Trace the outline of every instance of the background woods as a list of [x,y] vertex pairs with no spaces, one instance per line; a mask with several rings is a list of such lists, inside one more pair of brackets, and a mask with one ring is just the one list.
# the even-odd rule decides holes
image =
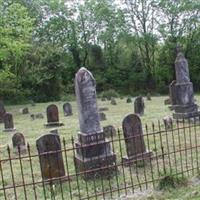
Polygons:
[[122,1],[104,0],[69,1],[59,0],[36,0],[32,1],[24,0],[0,0],[0,96],[5,100],[19,101],[29,98],[39,101],[59,100],[65,93],[73,93],[74,75],[80,66],[86,66],[95,75],[97,82],[97,88],[99,92],[104,90],[113,89],[122,94],[132,94],[149,90],[161,93],[168,91],[168,85],[174,78],[174,62],[176,55],[175,45],[179,43],[183,46],[184,52],[189,63],[191,78],[197,91],[199,90],[200,80],[200,72],[199,68],[200,62],[199,56],[200,52],[200,2],[197,0],[189,1],[191,0],[172,1],[166,0],[139,0],[133,1],[128,0]]

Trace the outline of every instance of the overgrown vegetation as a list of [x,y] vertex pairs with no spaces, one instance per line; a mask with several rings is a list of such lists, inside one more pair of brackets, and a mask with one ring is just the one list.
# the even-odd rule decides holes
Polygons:
[[36,0],[32,1],[24,0],[0,0],[0,97],[6,100],[20,101],[29,98],[40,101],[60,100],[65,93],[74,93],[74,86],[73,81],[75,74],[79,67],[86,66],[94,75],[97,81],[97,88],[99,92],[106,91],[110,89],[116,90],[119,94],[131,95],[147,91],[163,93],[168,91],[168,85],[174,78],[174,62],[176,54],[175,48],[177,43],[180,43],[189,62],[191,76],[195,89],[199,91],[200,79],[199,69],[200,61],[199,57],[200,51],[200,46],[199,41],[200,37],[199,14],[200,2],[197,0],[192,1],[188,0],[174,1],[170,0],[139,0],[135,1],[129,0],[124,1],[108,0],[95,0],[75,1],[53,0],[49,1],[45,0]]

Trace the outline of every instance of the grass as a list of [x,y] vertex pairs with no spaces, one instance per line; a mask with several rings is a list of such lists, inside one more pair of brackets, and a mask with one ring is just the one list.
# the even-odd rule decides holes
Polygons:
[[[30,144],[32,154],[36,153],[36,139],[40,137],[43,134],[48,133],[50,129],[44,127],[46,120],[46,107],[51,103],[55,103],[58,107],[60,120],[66,125],[58,128],[60,137],[66,139],[66,146],[68,149],[71,145],[71,138],[72,136],[76,137],[79,130],[79,126],[77,108],[76,102],[71,102],[73,110],[73,116],[65,117],[63,113],[62,106],[64,102],[59,102],[39,103],[34,106],[28,105],[6,106],[7,112],[11,112],[13,114],[15,126],[18,131],[23,133],[27,142]],[[126,103],[126,98],[122,99],[117,99],[117,106],[110,105],[109,101],[101,102],[103,101],[98,100],[98,107],[108,107],[109,111],[105,111],[107,120],[101,122],[102,127],[106,125],[112,125],[116,128],[121,129],[121,124],[124,117],[128,114],[133,112],[133,103]],[[158,97],[152,97],[152,101],[145,101],[145,114],[141,118],[143,125],[153,123],[157,124],[158,118],[162,123],[162,118],[167,115],[171,115],[171,111],[169,111],[168,107],[164,105],[164,100],[167,96],[162,96]],[[23,172],[25,176],[25,182],[31,182],[32,178],[30,175],[30,162],[28,159],[24,159],[22,164],[23,166],[23,171],[21,171],[21,166],[18,160],[12,162],[15,176],[14,181],[21,183],[23,182],[21,175]],[[0,124],[0,159],[8,157],[7,150],[7,145],[12,146],[12,133],[7,133],[3,132],[3,124]],[[86,182],[80,178],[78,183],[84,187],[80,189],[82,195],[87,196],[85,187],[89,187],[88,191],[94,191],[94,187],[98,191],[102,191],[102,180],[96,180],[94,185],[93,181]],[[188,189],[194,196],[192,187],[187,187],[187,189],[179,189],[177,193],[175,189],[170,192],[166,191],[161,195],[154,193],[158,198],[156,199],[163,199],[163,194],[167,198],[174,198],[177,194],[177,198]],[[4,173],[5,185],[13,184],[13,179],[11,177],[9,163],[6,162],[1,164]],[[26,106],[28,107],[31,114],[43,113],[45,117],[44,119],[31,120],[30,116],[19,113],[19,109]],[[36,180],[40,180],[41,177],[38,158],[35,158],[31,161],[35,164],[33,166],[34,176]],[[52,190],[56,195],[56,199],[62,199],[60,195],[60,187],[50,188],[46,187],[47,198],[51,198]],[[155,145],[155,140],[159,138],[151,138],[149,146],[151,150],[157,151],[161,151],[161,144]],[[104,190],[109,190],[109,187],[116,187],[116,179],[112,179],[108,180],[103,180],[105,186]],[[77,188],[78,184],[75,180],[70,186],[74,189],[72,195],[75,200],[79,196]],[[69,168],[70,173],[74,173],[73,154],[68,154]],[[163,138],[163,146],[167,145],[167,141],[169,146],[173,147],[171,135],[165,137],[167,138]],[[125,176],[130,183],[130,171],[136,174],[134,167],[125,169]],[[42,186],[36,186],[36,190],[38,195],[38,199],[44,199]],[[145,181],[143,166],[137,170],[137,174],[141,180]],[[24,198],[24,188],[22,187],[17,189],[17,195],[20,200]],[[29,195],[30,200],[34,199],[34,192],[31,186],[26,189],[26,191]],[[7,199],[14,199],[14,193],[13,189],[7,190]],[[69,197],[69,184],[65,183],[63,186],[64,194]],[[196,153],[188,151],[181,154],[187,154],[188,162],[187,164],[190,168],[190,155]],[[157,163],[153,162],[153,170],[157,170],[158,166],[162,166],[162,163]],[[116,153],[120,158],[119,144],[115,144]],[[119,173],[119,184],[123,184],[123,176]],[[186,145],[190,145],[189,136],[186,134],[185,139],[187,143]],[[175,136],[176,146],[180,142],[177,134]],[[150,167],[147,165],[147,174],[151,174]],[[11,147],[11,157],[16,156]],[[177,163],[186,162],[186,160],[181,161],[179,156]],[[134,175],[132,181],[137,182],[137,177]],[[122,150],[123,155],[127,154],[124,147]],[[3,193],[0,191],[0,199],[3,198]],[[197,97],[197,104],[200,99],[199,94]],[[194,192],[197,190],[198,186],[194,186]],[[171,165],[175,164],[173,158]],[[161,123],[163,128],[165,126]],[[199,133],[197,137],[200,137]],[[0,185],[2,184],[0,179]],[[130,188],[130,194],[132,191]],[[168,157],[165,158],[167,161]],[[194,142],[194,137],[192,142]],[[165,167],[170,167],[170,165]],[[122,190],[121,194],[123,194]]]

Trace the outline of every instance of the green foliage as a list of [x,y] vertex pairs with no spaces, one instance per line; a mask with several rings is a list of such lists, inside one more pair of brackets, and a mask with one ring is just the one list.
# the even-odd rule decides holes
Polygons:
[[100,96],[108,99],[109,101],[112,97],[117,98],[119,97],[119,95],[115,90],[111,89],[110,89],[106,91],[103,91],[100,95]]

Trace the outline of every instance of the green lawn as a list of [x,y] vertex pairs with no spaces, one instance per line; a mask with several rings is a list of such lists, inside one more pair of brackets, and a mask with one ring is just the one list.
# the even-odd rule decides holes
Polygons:
[[[35,141],[43,134],[48,133],[49,129],[44,127],[46,120],[46,108],[51,102],[47,103],[39,103],[34,106],[28,105],[6,106],[7,112],[11,112],[13,114],[15,126],[18,131],[23,133],[27,142],[30,144],[32,154],[36,153]],[[121,129],[121,124],[124,117],[128,114],[133,112],[133,103],[126,103],[126,98],[122,99],[117,99],[117,106],[111,105],[109,101],[102,102],[101,100],[98,100],[98,107],[108,107],[109,111],[105,111],[107,119],[106,121],[101,122],[102,127],[106,125],[112,125],[116,128]],[[73,116],[67,117],[64,116],[62,108],[64,102],[53,102],[58,106],[60,115],[59,114],[60,120],[66,125],[58,128],[59,134],[61,138],[65,137],[66,143],[66,148],[71,147],[71,137],[77,135],[79,128],[77,109],[76,102],[71,102],[73,110]],[[161,122],[163,117],[171,114],[167,106],[164,105],[164,100],[168,96],[161,96],[159,97],[152,97],[152,101],[145,101],[145,114],[141,118],[144,126],[146,122],[150,127],[152,122],[156,124],[159,119]],[[199,190],[199,185],[195,186],[191,184],[187,187],[182,187],[177,190],[172,190],[169,192],[160,192],[152,191],[148,193],[143,191],[144,199],[148,198],[149,199],[188,199],[182,196],[193,195],[190,199],[194,198],[198,199],[199,193],[194,193]],[[7,145],[10,145],[11,149],[11,158],[16,156],[12,149],[12,133],[7,133],[3,132],[3,124],[0,124],[0,159],[8,157],[7,150]],[[83,187],[80,191],[83,196],[87,196],[85,187],[88,187],[88,190],[92,193],[96,188],[97,192],[101,190],[102,180],[97,180],[95,184],[90,181],[87,183],[80,178],[78,181]],[[7,162],[2,163],[3,175],[5,180],[4,185],[10,185],[13,181],[11,177],[9,163]],[[73,198],[78,199],[77,182],[73,181],[70,186],[67,182],[63,186],[64,195],[69,198],[69,186],[73,189]],[[43,113],[45,117],[44,119],[39,119],[31,120],[30,116],[19,113],[19,109],[26,106],[29,108],[30,113],[36,114],[37,113]],[[23,172],[25,176],[25,182],[27,183],[32,181],[30,174],[30,163],[28,159],[24,159],[22,163],[23,167]],[[20,164],[17,160],[12,162],[15,176],[14,181],[21,184],[22,180],[21,174]],[[32,162],[34,163],[33,171],[36,180],[41,180],[39,162],[37,158],[33,158]],[[75,172],[73,161],[73,155],[69,153],[68,156],[70,174]],[[110,185],[114,187],[116,184],[116,179],[111,179],[110,182],[108,180],[104,180],[105,190],[109,189]],[[38,199],[44,199],[42,186],[36,186],[36,190],[38,194]],[[26,188],[30,200],[34,199],[34,192],[31,185]],[[17,188],[17,195],[20,200],[24,198],[24,187]],[[7,199],[14,199],[14,193],[13,189],[7,190]],[[130,180],[130,170],[128,167],[125,171],[125,176],[129,182]],[[55,188],[54,191],[56,194],[56,199],[62,199],[60,195],[59,190]],[[143,167],[137,173],[141,176],[141,180],[145,179],[143,172]],[[51,188],[46,188],[47,198],[51,198]],[[155,149],[154,142],[153,140],[149,142],[151,150]],[[119,145],[115,144],[115,150],[118,156],[119,154]],[[119,184],[123,184],[123,177],[119,174]],[[157,165],[153,162],[153,169],[156,170]],[[137,177],[133,176],[133,181],[137,182]],[[200,96],[197,96],[197,103],[200,102]],[[0,192],[0,199],[3,198],[3,192]],[[130,199],[138,198],[135,195],[130,197]],[[150,169],[148,169],[146,174],[150,174]],[[122,153],[126,154],[124,147]],[[152,188],[151,183],[147,187]],[[119,194],[123,196],[123,191]],[[163,163],[159,163],[160,167]],[[139,195],[142,199],[143,195]],[[200,139],[200,134],[197,135]],[[133,190],[129,189],[130,193]],[[2,182],[0,179],[0,186]],[[109,200],[112,197],[108,197]],[[157,148],[159,148],[158,144]]]

